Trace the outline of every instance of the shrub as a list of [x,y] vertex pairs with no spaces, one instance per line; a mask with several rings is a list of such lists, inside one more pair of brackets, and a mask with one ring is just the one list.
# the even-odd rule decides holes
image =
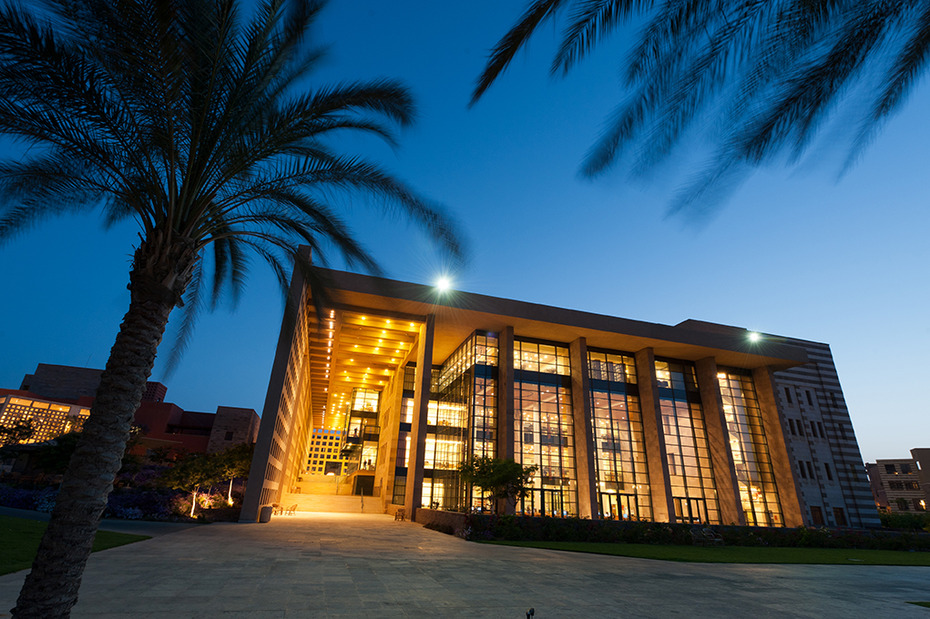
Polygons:
[[433,530],[450,535],[454,535],[455,532],[453,527],[447,524],[431,522],[424,525],[424,529],[425,528]]
[[34,509],[37,511],[47,513],[51,513],[54,508],[57,499],[58,489],[49,487],[34,492]]
[[913,531],[930,531],[930,513],[925,512],[923,513],[880,513],[880,519],[883,527],[889,529]]
[[[495,516],[472,514],[467,517],[464,536],[470,540],[547,541],[568,541],[689,545],[693,543],[692,531],[695,525],[662,523],[642,521],[620,521],[518,516],[511,515]],[[726,544],[736,546],[764,546],[909,550],[930,551],[930,535],[916,531],[898,532],[894,531],[820,528],[744,527],[731,525],[712,527],[723,537]]]
[[169,506],[172,498],[175,493],[171,491],[159,490],[120,489],[113,492],[108,499],[108,504],[104,514],[105,517],[132,519],[165,520],[171,520],[173,515]]
[[27,509],[31,510],[35,508],[36,491],[32,489],[17,488],[3,484],[0,488],[0,505],[12,508],[21,509]]

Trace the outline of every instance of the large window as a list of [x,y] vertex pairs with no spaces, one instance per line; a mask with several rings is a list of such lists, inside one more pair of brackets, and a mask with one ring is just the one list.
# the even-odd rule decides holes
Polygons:
[[461,482],[457,467],[470,454],[491,457],[496,455],[497,420],[496,367],[498,356],[498,340],[496,334],[478,331],[474,333],[445,361],[434,382],[438,401],[430,403],[426,444],[426,459],[424,468],[423,505],[446,509],[489,508],[490,504],[484,505],[480,496],[470,501]]
[[783,526],[782,515],[760,409],[751,376],[748,372],[721,368],[717,375],[720,388],[732,456],[735,467],[741,502],[747,524],[754,526]]
[[600,518],[631,520],[639,519],[652,520],[652,511],[641,412],[636,382],[635,363],[632,356],[594,351],[588,351],[592,424],[595,447],[595,464]]
[[514,369],[549,374],[570,375],[570,363],[569,352],[567,347],[550,344],[519,340],[514,342]]
[[[539,467],[531,494],[517,506],[518,513],[564,517],[577,514],[577,495],[574,450],[574,427],[572,413],[570,371],[567,347],[529,342],[515,341],[515,375],[514,398],[514,451],[516,461],[525,466],[535,465]],[[518,366],[516,360],[519,354],[521,360]]]
[[692,363],[657,360],[655,365],[664,438],[667,455],[667,462],[676,518],[682,522],[720,523],[719,509],[703,413],[695,370]]
[[588,356],[589,376],[592,381],[604,381],[614,383],[620,383],[632,385],[637,383],[635,361],[632,355],[619,353],[601,352],[589,349]]

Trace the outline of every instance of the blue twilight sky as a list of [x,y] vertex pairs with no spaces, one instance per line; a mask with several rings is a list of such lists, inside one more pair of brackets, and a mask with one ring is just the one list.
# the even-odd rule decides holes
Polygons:
[[[693,318],[830,343],[864,459],[904,457],[910,448],[930,446],[930,409],[914,392],[930,381],[930,326],[927,322],[930,212],[927,187],[930,93],[925,80],[852,171],[836,181],[843,154],[841,130],[829,130],[799,169],[771,168],[755,176],[709,219],[700,224],[666,214],[669,197],[701,159],[680,157],[645,181],[631,181],[620,169],[595,182],[578,178],[578,165],[622,91],[616,83],[622,47],[606,47],[563,80],[548,77],[555,32],[546,28],[475,108],[467,109],[469,94],[489,49],[511,24],[525,3],[333,0],[318,24],[316,37],[332,46],[319,83],[379,77],[401,78],[414,92],[421,112],[418,124],[404,133],[397,152],[379,145],[357,144],[427,195],[444,203],[460,224],[471,249],[469,263],[453,275],[456,289],[667,324]],[[0,387],[15,387],[40,362],[103,368],[129,297],[125,288],[135,232],[129,225],[107,230],[93,216],[55,220],[0,247],[0,278],[4,300],[0,323]],[[189,410],[213,411],[219,404],[262,409],[283,305],[270,273],[257,263],[240,305],[203,316],[194,342],[175,375],[167,380],[160,362],[151,378],[168,384],[168,399]],[[417,231],[401,222],[375,217],[360,204],[345,204],[346,214],[391,278],[430,283],[444,267],[440,257]]]

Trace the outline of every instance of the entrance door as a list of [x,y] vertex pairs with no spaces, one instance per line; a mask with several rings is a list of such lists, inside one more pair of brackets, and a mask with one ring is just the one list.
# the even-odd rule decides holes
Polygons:
[[673,497],[676,516],[679,522],[686,523],[708,523],[708,518],[705,498]]
[[354,494],[357,495],[372,496],[374,488],[374,475],[358,475],[355,479],[355,483]]
[[561,489],[534,489],[521,501],[520,505],[523,514],[535,516],[565,517],[567,515],[564,506],[564,501]]
[[629,494],[601,493],[600,498],[601,516],[603,519],[622,520],[636,520],[638,517],[636,506],[636,496]]
[[541,489],[541,502],[540,509],[545,515],[553,517],[565,517],[565,513],[562,494],[560,490],[556,489]]

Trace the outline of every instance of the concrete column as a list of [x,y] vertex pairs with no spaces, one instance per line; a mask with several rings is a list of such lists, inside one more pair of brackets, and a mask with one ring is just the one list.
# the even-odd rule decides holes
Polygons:
[[411,444],[410,461],[408,465],[405,499],[405,507],[409,518],[414,521],[416,510],[421,504],[424,473],[424,463],[430,393],[435,315],[428,315],[425,322],[420,327],[417,355],[413,418],[411,426]]
[[[515,454],[514,411],[514,331],[512,325],[500,330],[499,337],[497,395],[497,457],[504,459],[513,459]],[[500,500],[497,505],[498,513],[513,514],[515,510],[515,505],[513,501]]]
[[379,413],[380,432],[378,457],[376,467],[376,484],[380,483],[382,505],[386,513],[392,503],[397,457],[399,442],[400,422],[403,412],[403,390],[405,367],[403,362],[391,378],[381,396],[381,405]]
[[497,394],[497,456],[502,459],[512,459],[514,455],[514,334],[513,327],[509,326],[499,332],[499,340]]
[[711,356],[697,361],[696,368],[711,460],[720,513],[721,523],[725,525],[733,523],[740,525],[746,525],[745,515],[742,509],[737,479],[719,384],[716,361]]
[[587,360],[586,340],[582,337],[577,339],[570,344],[570,356],[572,387],[572,407],[574,427],[574,447],[576,470],[578,510],[579,517],[597,519],[599,515],[595,463],[595,447],[591,422],[591,411],[589,371]]
[[668,470],[667,455],[662,427],[658,388],[655,372],[655,359],[653,349],[647,348],[635,353],[635,358],[644,435],[654,520],[658,522],[670,522],[674,520],[674,512]]
[[793,460],[788,452],[774,388],[774,378],[770,366],[753,369],[752,377],[760,408],[766,440],[773,469],[774,477],[785,526],[796,527],[804,524],[803,516],[798,488],[796,484],[792,464]]

